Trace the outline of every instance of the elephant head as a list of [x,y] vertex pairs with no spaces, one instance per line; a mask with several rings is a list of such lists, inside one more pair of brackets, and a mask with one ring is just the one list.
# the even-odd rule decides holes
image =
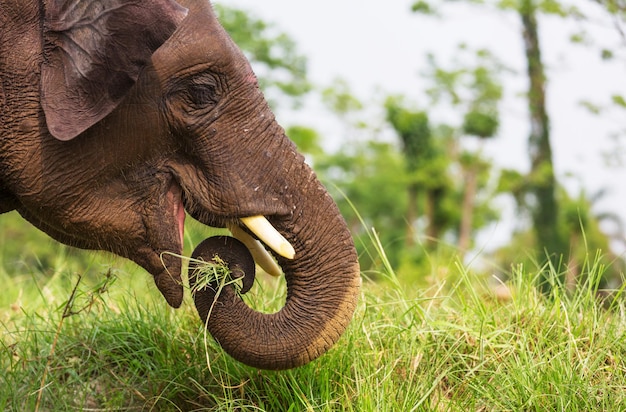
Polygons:
[[[287,280],[286,305],[275,315],[254,312],[230,291],[226,291],[210,313],[203,295],[196,296],[196,307],[215,339],[236,359],[258,368],[279,369],[303,365],[326,351],[346,329],[355,308],[361,277],[351,236],[335,204],[277,122],[263,97],[248,61],[219,24],[208,0],[92,0],[0,0],[0,213],[16,209],[23,217],[58,241],[81,248],[109,251],[132,260],[153,274],[157,287],[171,306],[180,307],[183,296],[181,277],[184,222],[186,213],[209,227],[228,227],[250,244],[261,241],[271,249]],[[238,265],[239,254],[231,256],[233,266]]]

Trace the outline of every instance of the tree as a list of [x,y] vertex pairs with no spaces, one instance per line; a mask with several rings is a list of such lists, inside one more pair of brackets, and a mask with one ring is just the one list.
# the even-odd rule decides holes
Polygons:
[[[454,155],[461,169],[462,191],[461,213],[458,236],[458,249],[461,257],[470,249],[475,216],[474,212],[477,205],[476,198],[480,189],[486,185],[487,175],[491,169],[491,162],[483,158],[481,153],[483,143],[497,135],[499,127],[499,104],[502,97],[502,85],[500,79],[501,74],[508,69],[497,60],[488,50],[480,49],[473,51],[462,42],[458,47],[457,56],[452,63],[452,67],[446,69],[439,64],[433,55],[428,55],[429,67],[426,76],[432,84],[427,92],[432,101],[431,106],[445,99],[456,112],[459,108],[464,113],[462,125],[460,126],[458,134],[466,138],[473,137],[479,140],[478,150],[474,152],[462,148],[460,141]],[[473,58],[469,62],[465,60],[469,57]]]
[[[460,119],[452,120],[447,119],[446,123],[434,126],[430,122],[431,114],[422,110],[409,109],[404,96],[391,96],[385,101],[386,117],[400,139],[410,181],[408,188],[409,207],[407,211],[409,230],[418,217],[418,197],[421,193],[424,198],[424,213],[426,220],[427,245],[432,248],[447,229],[454,227],[458,243],[458,252],[461,257],[471,248],[472,233],[480,219],[475,220],[474,210],[478,207],[487,216],[493,216],[478,199],[485,188],[491,163],[482,157],[480,148],[476,151],[465,149],[463,142],[472,137],[482,141],[493,137],[497,134],[499,123],[498,105],[502,95],[502,87],[498,78],[504,67],[486,50],[472,50],[461,44],[455,58],[448,68],[443,67],[432,54],[428,56],[429,68],[423,75],[429,87],[426,91],[429,111],[435,113],[441,105],[463,114]],[[444,213],[447,200],[455,198],[456,213]],[[415,234],[410,231],[407,235],[409,247]]]
[[445,175],[441,170],[435,170],[438,163],[435,158],[436,154],[435,146],[432,141],[428,114],[423,111],[411,111],[402,106],[401,98],[395,97],[390,97],[385,101],[386,118],[400,138],[407,172],[410,179],[407,186],[407,195],[408,205],[406,213],[407,224],[406,243],[408,247],[414,246],[415,240],[414,225],[418,217],[418,195],[421,190],[425,191],[426,201],[426,215],[428,223],[427,230],[427,244],[432,245],[439,236],[440,230],[436,223],[435,215],[445,184],[439,178]]
[[[598,3],[603,6],[612,17],[612,21],[615,28],[621,37],[622,39],[622,43],[626,45],[626,31],[624,27],[626,20],[626,2],[623,0],[594,0]],[[603,55],[609,57],[613,54],[610,50],[605,49],[602,51]]]
[[402,157],[391,143],[369,140],[359,144],[346,144],[336,152],[315,159],[316,169],[320,174],[323,181],[333,182],[328,188],[339,206],[355,239],[361,265],[364,271],[380,266],[380,257],[374,250],[368,233],[372,228],[379,233],[381,242],[390,261],[396,268],[400,260],[404,247],[405,226],[406,198],[403,194],[408,180]]
[[[560,259],[567,254],[566,241],[558,225],[559,207],[556,197],[557,184],[554,172],[552,150],[550,138],[550,122],[546,107],[546,82],[544,66],[542,59],[537,18],[540,4],[535,0],[522,0],[517,11],[522,21],[522,33],[527,64],[527,74],[529,81],[529,87],[527,96],[530,119],[529,152],[531,163],[531,181],[530,192],[533,196],[535,201],[532,211],[533,225],[537,236],[544,251],[552,261],[552,266],[558,268]],[[540,280],[540,286],[546,293],[549,288],[548,281]]]
[[[558,225],[559,207],[557,199],[557,184],[554,172],[552,151],[550,139],[550,123],[546,105],[546,78],[544,64],[542,59],[537,16],[542,13],[564,17],[580,15],[579,9],[569,7],[555,0],[496,0],[477,3],[494,7],[500,10],[510,11],[518,15],[521,23],[520,34],[523,40],[526,63],[526,75],[528,79],[528,91],[526,95],[528,106],[530,131],[528,139],[528,148],[531,168],[525,189],[532,199],[523,204],[531,209],[531,215],[536,237],[540,242],[539,254],[548,254],[553,265],[557,268],[560,258],[567,253],[566,240]],[[422,1],[413,3],[413,11],[432,13],[433,7]],[[541,282],[544,286],[547,282]]]
[[623,225],[619,217],[614,214],[602,212],[595,212],[597,204],[607,193],[603,189],[588,196],[584,190],[575,198],[570,197],[562,187],[558,194],[561,198],[562,207],[561,224],[569,237],[570,254],[565,277],[565,285],[568,290],[573,290],[577,283],[585,280],[579,278],[586,274],[582,273],[582,268],[589,260],[589,254],[598,251],[603,251],[604,255],[602,261],[607,267],[602,279],[604,287],[608,282],[621,281],[620,276],[625,264],[619,264],[615,256],[610,253],[609,238],[600,229],[600,223],[609,221],[616,224],[621,230]]
[[[567,233],[569,249],[566,265],[563,269],[561,278],[549,280],[553,283],[557,280],[570,291],[585,281],[585,277],[592,271],[590,265],[597,264],[602,276],[598,285],[600,289],[604,288],[615,289],[623,282],[623,275],[625,266],[624,261],[610,251],[610,241],[623,241],[623,223],[619,217],[611,213],[597,211],[598,203],[607,192],[601,191],[589,195],[583,190],[575,197],[571,197],[563,187],[559,187],[557,194],[557,200],[561,206],[558,218],[558,225],[564,233]],[[511,242],[493,253],[492,259],[501,265],[515,263],[530,268],[543,266],[542,262],[537,262],[536,256],[529,255],[528,251],[537,246],[536,231],[530,230],[526,227],[518,227],[513,234]],[[500,182],[502,186],[507,186],[506,191],[524,186],[528,176],[524,176],[514,171],[508,171],[502,175]],[[610,223],[615,227],[617,234],[608,237],[599,226],[604,223]],[[522,196],[519,201],[524,201]]]

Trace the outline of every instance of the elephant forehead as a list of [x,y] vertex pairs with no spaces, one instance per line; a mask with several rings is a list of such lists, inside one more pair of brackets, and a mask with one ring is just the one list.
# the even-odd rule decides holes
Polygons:
[[215,73],[220,73],[229,77],[229,81],[246,80],[252,80],[256,82],[252,69],[247,59],[218,22],[212,11],[204,11],[190,10],[189,14],[183,23],[170,39],[159,48],[152,56],[152,64],[163,86],[174,79],[178,79],[188,74],[193,74],[199,71],[209,71]]

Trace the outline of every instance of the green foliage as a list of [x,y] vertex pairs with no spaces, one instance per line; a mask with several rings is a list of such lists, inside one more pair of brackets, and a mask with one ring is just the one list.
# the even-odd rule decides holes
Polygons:
[[577,197],[572,197],[562,188],[560,194],[562,209],[560,220],[561,230],[569,235],[569,270],[577,271],[573,280],[580,282],[585,280],[578,278],[578,268],[582,266],[586,258],[587,253],[598,253],[606,250],[606,254],[599,257],[598,261],[607,267],[600,281],[602,286],[622,284],[622,275],[626,269],[625,262],[610,252],[610,238],[601,230],[600,226],[604,221],[618,219],[615,215],[596,212],[597,202],[602,198],[604,191],[589,197],[585,191],[581,191]]
[[425,75],[433,85],[426,91],[434,104],[438,104],[445,100],[455,109],[460,108],[465,111],[462,128],[465,134],[485,138],[493,137],[497,134],[499,123],[499,105],[503,92],[503,87],[500,78],[504,72],[509,71],[492,53],[485,49],[471,50],[464,44],[460,44],[455,58],[451,64],[451,68],[445,68],[438,63],[434,55],[428,55],[429,68]]
[[429,3],[425,1],[421,0],[416,2],[411,6],[411,10],[414,12],[423,14],[427,15],[431,15],[435,14],[435,10],[430,3]]
[[[554,0],[523,1],[517,0],[467,0],[467,3],[484,6],[489,6],[501,10],[508,10],[519,11],[525,8],[531,7],[544,14],[566,18],[564,17],[583,18],[583,13],[576,6],[570,5]],[[419,0],[412,4],[411,9],[414,12],[426,15],[439,15],[441,8],[447,4],[454,3],[453,1],[435,2],[427,2],[423,0]],[[602,1],[609,9],[618,10],[614,5],[621,0],[604,0]],[[622,13],[624,9],[623,4],[621,9]]]
[[275,103],[273,97],[279,97],[275,94],[290,97],[294,103],[298,103],[297,97],[304,95],[311,90],[311,86],[306,76],[307,59],[298,53],[295,42],[286,34],[278,31],[274,26],[256,17],[250,12],[225,6],[221,4],[213,4],[221,23],[235,42],[244,52],[252,63],[259,78],[259,83],[271,100]]
[[626,99],[621,95],[614,94],[616,95],[611,96],[612,102],[617,106],[622,108],[626,108]]
[[349,113],[363,109],[363,104],[351,92],[348,83],[343,79],[335,79],[330,86],[327,87],[322,90],[322,98],[324,103],[335,113],[341,116],[344,116]]
[[[410,178],[408,193],[409,199],[416,198],[408,204],[407,221],[410,227],[414,225],[419,212],[426,218],[426,233],[431,250],[436,240],[442,239],[446,233],[452,233],[458,238],[460,248],[464,250],[470,247],[470,232],[496,215],[486,206],[489,196],[485,196],[491,162],[487,162],[478,154],[472,157],[464,148],[460,136],[476,136],[484,139],[495,136],[499,127],[498,106],[503,93],[499,77],[504,68],[487,50],[470,51],[465,45],[460,45],[457,57],[450,68],[445,68],[438,64],[434,56],[429,56],[430,67],[425,76],[431,84],[426,93],[431,101],[430,108],[447,102],[456,113],[460,107],[466,112],[461,125],[446,124],[432,126],[429,113],[409,108],[404,96],[389,96],[385,102],[386,118],[402,142],[403,151]],[[467,65],[463,59],[472,59],[472,65]],[[408,246],[412,246],[408,233]]]
[[[558,270],[562,271],[569,283],[567,287],[571,290],[579,283],[583,283],[587,280],[581,277],[581,269],[588,259],[588,255],[606,251],[595,258],[597,262],[605,267],[596,280],[602,287],[620,285],[623,281],[623,274],[626,269],[625,262],[610,252],[610,239],[601,229],[601,224],[605,221],[619,221],[616,215],[595,212],[596,204],[602,197],[603,191],[594,196],[589,196],[583,191],[577,197],[573,198],[561,187],[558,194],[558,199],[561,206],[558,220],[556,224],[560,232],[566,234],[569,247],[567,252],[563,257],[562,265]],[[494,260],[502,267],[518,264],[531,265],[537,265],[537,257],[531,252],[539,247],[535,233],[531,230],[523,228],[517,231],[509,243],[494,253]],[[519,186],[525,177],[513,173],[509,181],[513,185]],[[524,194],[524,189],[519,191]]]
[[573,6],[569,6],[562,2],[555,0],[543,0],[537,2],[536,6],[538,10],[542,13],[549,15],[557,16],[562,18],[571,16],[576,17],[580,16],[580,12],[577,8]]
[[464,134],[485,138],[493,137],[497,132],[499,125],[497,114],[491,113],[483,113],[476,111],[471,111],[465,114],[463,124],[463,130]]
[[[362,267],[367,268],[377,265],[377,258],[368,247],[368,242],[364,241],[365,229],[374,227],[384,233],[383,244],[390,252],[391,258],[395,263],[403,242],[406,224],[404,218],[406,207],[406,196],[404,191],[409,179],[403,159],[394,146],[390,144],[370,141],[365,144],[346,147],[338,152],[316,160],[316,169],[325,180],[332,183],[327,186],[340,208],[356,241]],[[359,206],[359,214],[353,209],[352,204]]]
[[318,132],[314,129],[304,126],[290,126],[286,131],[286,133],[302,153],[309,154],[315,157],[323,155],[323,150],[320,143],[321,138]]
[[[393,264],[408,267],[420,264],[424,254],[418,245],[413,245],[416,239],[426,238],[428,244],[435,244],[446,236],[450,239],[458,238],[462,212],[458,205],[463,203],[465,189],[463,173],[478,174],[479,193],[469,194],[477,200],[471,204],[477,211],[468,226],[473,229],[480,228],[498,215],[488,205],[489,194],[485,196],[490,167],[485,167],[485,160],[473,156],[471,162],[459,168],[459,154],[466,153],[458,147],[458,129],[445,124],[432,126],[427,112],[411,108],[404,96],[388,96],[383,103],[386,119],[398,136],[401,144],[399,151],[396,145],[368,140],[355,139],[340,148],[338,152],[328,155],[318,152],[312,157],[315,168],[325,181],[330,183],[331,191],[357,240],[362,268],[370,269],[377,266],[377,261],[360,242],[363,228],[374,227],[382,233],[381,239]],[[380,132],[376,125],[359,120],[364,106],[350,91],[346,81],[336,80],[334,85],[324,90],[324,102],[356,135],[369,133],[374,137]],[[487,76],[481,69],[467,78],[482,84]],[[359,215],[354,212],[352,204],[358,205]],[[483,103],[486,98],[481,98],[476,100]]]
[[614,58],[614,53],[612,50],[606,49],[602,49],[601,52],[601,58],[606,61],[611,60]]
[[529,209],[527,204],[528,184],[528,176],[516,170],[510,169],[503,169],[499,177],[497,187],[495,192],[499,194],[506,193],[511,194],[516,203],[517,208],[520,213],[525,210]]
[[574,43],[575,44],[588,44],[589,42],[588,33],[585,31],[580,31],[570,35],[570,42]]
[[[67,288],[69,281],[62,273],[72,273],[77,272],[84,273],[89,280],[95,282],[102,274],[107,272],[113,262],[117,262],[121,265],[126,265],[122,261],[104,253],[97,256],[93,253],[74,249],[54,241],[22,219],[16,212],[0,215],[0,283],[10,281],[15,287],[0,294],[0,308],[6,308],[24,301],[36,301],[45,300],[56,293],[58,288]],[[0,320],[9,315],[9,311],[0,312]]]
[[433,145],[431,141],[431,133],[428,114],[423,111],[413,111],[406,109],[403,105],[402,98],[396,96],[394,97],[388,97],[384,104],[385,105],[387,121],[391,124],[403,143],[403,150],[406,162],[409,172],[416,173],[420,166],[425,166],[433,155]]
[[[527,94],[530,130],[529,139],[531,172],[525,182],[524,194],[515,194],[519,209],[528,207],[537,239],[541,243],[536,245],[539,255],[544,256],[542,251],[546,250],[552,265],[557,266],[559,259],[567,253],[567,245],[564,235],[558,226],[560,204],[556,197],[557,182],[554,174],[550,141],[549,115],[545,105],[546,80],[541,54],[538,23],[538,15],[553,15],[561,17],[582,17],[581,12],[575,7],[556,0],[525,0],[519,1],[497,0],[492,2],[477,2],[482,4],[505,10],[512,10],[521,21],[521,36],[523,40],[529,87]],[[497,60],[492,58],[490,53],[486,52],[482,55],[490,57],[487,65],[479,65],[477,69],[471,72],[476,80],[472,85],[476,98],[470,101],[465,117],[464,128],[467,133],[484,138],[496,133],[498,124],[497,105],[502,93],[501,85],[492,74],[499,72]],[[459,83],[463,73],[463,69],[441,70],[437,64],[432,64],[433,79],[438,79],[444,93],[451,96],[452,105],[458,105],[462,100],[455,86]],[[582,42],[584,38],[580,35],[572,37],[575,41]],[[526,196],[533,200],[526,202]]]
[[598,2],[603,5],[610,14],[619,15],[623,16],[626,11],[626,3],[622,0],[602,0]]

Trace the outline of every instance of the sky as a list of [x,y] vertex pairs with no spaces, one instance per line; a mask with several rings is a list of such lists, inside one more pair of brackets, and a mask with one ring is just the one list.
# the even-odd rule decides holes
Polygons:
[[[336,78],[345,78],[356,96],[366,101],[381,92],[388,94],[402,94],[418,105],[427,103],[420,97],[426,83],[420,74],[425,69],[426,53],[433,52],[444,62],[453,57],[458,43],[465,42],[475,48],[484,47],[489,49],[516,72],[505,79],[506,94],[502,106],[501,128],[497,138],[484,147],[486,154],[500,167],[528,170],[527,138],[528,134],[528,116],[524,101],[520,96],[525,90],[523,47],[516,15],[459,4],[447,8],[446,19],[421,17],[410,12],[411,0],[393,0],[386,2],[375,0],[320,0],[313,2],[286,0],[222,0],[223,4],[248,10],[293,37],[299,51],[308,58],[308,76],[315,84],[328,85]],[[557,176],[574,197],[583,189],[589,195],[602,189],[609,190],[595,211],[616,213],[626,222],[626,164],[620,167],[608,167],[605,154],[619,155],[622,151],[610,136],[612,132],[626,128],[626,113],[613,112],[602,118],[590,115],[579,103],[584,100],[607,104],[611,95],[617,93],[626,94],[626,59],[610,64],[603,63],[598,55],[598,45],[614,46],[619,40],[616,30],[599,17],[601,13],[590,1],[578,0],[574,3],[589,13],[594,47],[573,46],[567,38],[578,29],[577,23],[556,18],[541,18],[540,32],[548,78],[547,101],[551,120],[552,142]],[[342,138],[342,130],[330,119],[325,119],[312,109],[301,113],[277,113],[278,120],[285,125],[308,122],[330,140],[331,145]],[[502,201],[503,220],[481,235],[479,247],[489,250],[506,240],[515,219],[512,203]],[[614,244],[620,253],[626,250],[621,244]]]

